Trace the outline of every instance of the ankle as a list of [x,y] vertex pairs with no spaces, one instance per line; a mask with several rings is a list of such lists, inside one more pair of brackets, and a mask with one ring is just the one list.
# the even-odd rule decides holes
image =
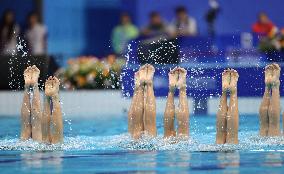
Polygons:
[[280,84],[280,80],[277,80],[277,81],[271,84],[271,88],[279,88]]
[[176,88],[173,86],[169,86],[169,93],[174,93]]
[[270,84],[265,84],[265,86],[266,90],[270,90],[272,87],[272,85]]
[[50,97],[52,101],[59,101],[59,94],[54,94],[56,95],[50,96]]
[[179,89],[180,92],[186,92],[186,87],[188,86],[184,85],[182,86],[180,86]]
[[34,83],[36,84],[30,85],[30,88],[34,89],[32,90],[38,89],[38,83]]
[[234,89],[233,87],[230,91],[231,96],[232,95],[236,95],[237,93],[237,88],[235,87]]
[[147,81],[145,82],[145,86],[150,87],[154,86],[153,85],[153,81],[151,79],[150,81]]
[[29,85],[25,85],[24,87],[24,91],[27,92],[31,92],[32,91],[32,87]]

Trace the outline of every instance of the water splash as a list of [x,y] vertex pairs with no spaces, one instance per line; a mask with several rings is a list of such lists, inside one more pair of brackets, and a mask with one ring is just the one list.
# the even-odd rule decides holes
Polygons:
[[85,136],[65,137],[64,143],[60,144],[50,145],[35,142],[31,140],[25,141],[21,141],[18,139],[6,139],[0,140],[0,150],[11,150],[34,151],[52,151],[56,150],[73,151],[96,150],[133,150],[150,151],[161,150],[159,151],[169,150],[186,151],[193,152],[198,151],[198,152],[235,151],[283,151],[284,143],[284,137],[276,137],[264,138],[257,136],[248,135],[252,132],[250,132],[240,136],[248,137],[246,138],[242,138],[238,145],[232,145],[228,144],[222,145],[217,145],[213,143],[206,143],[195,140],[191,138],[186,140],[182,139],[175,138],[165,139],[161,136],[155,137],[157,138],[152,138],[145,136],[141,139],[137,141],[130,138],[129,134],[125,134],[110,136],[99,136],[95,137],[89,136]]

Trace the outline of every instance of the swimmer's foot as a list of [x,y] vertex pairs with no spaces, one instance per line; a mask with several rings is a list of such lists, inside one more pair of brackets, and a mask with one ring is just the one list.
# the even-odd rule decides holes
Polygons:
[[175,68],[168,73],[169,79],[169,89],[170,91],[174,91],[177,87],[178,79],[178,75],[177,68]]
[[45,95],[49,97],[58,97],[59,87],[60,83],[58,79],[55,77],[50,76],[46,81],[45,84]]
[[146,64],[147,71],[146,75],[146,79],[145,83],[148,84],[150,84],[150,86],[153,82],[153,77],[155,72],[155,68],[151,65],[150,64]]
[[271,86],[274,87],[279,87],[280,83],[279,77],[280,79],[280,73],[281,69],[279,65],[275,63],[273,63],[272,66],[273,67],[272,74],[272,79],[271,83],[272,81]]
[[147,74],[147,65],[142,65],[144,66],[140,67],[139,72],[138,70],[139,73],[140,84],[139,82],[140,85],[145,85],[146,84]]
[[135,72],[134,78],[135,88],[137,88],[141,85],[140,80],[140,74],[138,70],[137,72]]
[[273,70],[274,68],[272,64],[268,65],[265,67],[265,85],[269,88],[271,88],[273,80]]
[[225,70],[224,70],[222,74],[222,92],[225,92],[229,91],[230,85],[231,76],[230,71],[229,69]]
[[185,89],[186,87],[186,79],[187,71],[183,68],[177,68],[178,76],[178,80],[177,85],[178,89]]
[[40,74],[40,70],[34,65],[32,66],[27,67],[25,71],[24,72],[25,87],[32,87],[37,85],[38,83],[38,79]]
[[237,91],[237,84],[239,76],[237,71],[233,69],[231,69],[230,72],[230,78],[231,76],[230,80],[230,84],[229,89],[232,95],[233,94]]

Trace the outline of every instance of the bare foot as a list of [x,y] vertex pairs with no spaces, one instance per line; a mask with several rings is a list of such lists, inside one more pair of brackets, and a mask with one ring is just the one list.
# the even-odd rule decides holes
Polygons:
[[27,67],[25,71],[24,70],[24,74],[25,86],[27,87],[34,86],[38,83],[38,79],[40,74],[40,70],[34,65],[32,66]]
[[231,78],[230,71],[229,69],[225,70],[224,70],[222,74],[222,91],[225,92],[229,91],[230,86],[230,82]]
[[279,77],[280,79],[280,73],[281,69],[279,65],[275,63],[273,63],[272,66],[273,67],[272,72],[272,86],[279,86],[280,82]]
[[32,71],[31,66],[30,66],[26,68],[24,72],[24,76],[25,84],[26,87],[29,87],[31,84]]
[[153,82],[153,78],[155,71],[155,69],[152,65],[148,64],[146,66],[147,70],[146,79],[146,84],[152,84]]
[[142,66],[142,68],[141,66],[139,70],[140,84],[143,85],[146,83],[147,75],[147,65],[148,64]]
[[138,70],[137,72],[135,72],[134,78],[135,88],[139,87],[140,85],[140,74]]
[[178,76],[178,80],[177,85],[178,89],[182,89],[186,88],[186,79],[187,71],[183,68],[177,68]]
[[170,91],[173,91],[176,87],[177,89],[178,75],[178,71],[176,74],[177,68],[175,68],[168,73],[169,79],[169,87]]
[[271,88],[273,79],[273,69],[274,69],[271,63],[269,66],[268,64],[265,68],[265,83],[267,87]]
[[236,92],[237,88],[237,84],[239,76],[237,71],[233,69],[231,69],[230,72],[230,78],[231,76],[230,80],[231,78],[230,83],[230,85],[229,89],[231,93],[232,93]]
[[58,95],[60,82],[59,81],[56,77],[53,77],[51,76],[46,80],[45,85],[45,95],[51,97],[56,97]]

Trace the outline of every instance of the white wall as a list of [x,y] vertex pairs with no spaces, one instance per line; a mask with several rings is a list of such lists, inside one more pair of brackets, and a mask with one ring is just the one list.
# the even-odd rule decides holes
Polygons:
[[[80,91],[64,91],[60,92],[60,96],[62,103],[62,107],[64,114],[68,117],[81,116],[90,117],[95,117],[111,115],[111,116],[115,115],[120,116],[127,113],[131,100],[129,99],[123,98],[120,91],[112,90],[107,90],[103,91],[97,90],[93,90],[87,91],[84,90]],[[19,116],[22,102],[23,92],[21,91],[14,92],[12,91],[0,91],[0,116]],[[240,114],[257,114],[260,104],[262,97],[239,97],[239,110]],[[208,115],[215,115],[217,111],[219,103],[219,98],[212,98],[208,100]],[[166,103],[166,98],[156,98],[157,108],[157,113],[163,115]],[[193,113],[193,102],[192,98],[189,98],[189,104],[190,112]],[[281,98],[281,103],[284,103],[284,98]],[[178,103],[177,97],[174,102]]]
[[[79,116],[94,117],[110,115],[118,115],[126,114],[128,109],[130,105],[131,100],[129,99],[123,98],[120,91],[112,90],[99,91],[93,90],[88,91],[82,90],[84,91],[64,91],[60,92],[60,96],[62,103],[62,107],[64,114],[68,117]],[[0,91],[0,116],[19,116],[21,107],[23,92],[21,91],[16,92],[10,91]],[[166,98],[157,98],[156,102],[157,104],[157,113],[160,114],[164,113],[166,102]],[[190,112],[193,110],[192,105],[192,101],[193,100],[189,99]]]

